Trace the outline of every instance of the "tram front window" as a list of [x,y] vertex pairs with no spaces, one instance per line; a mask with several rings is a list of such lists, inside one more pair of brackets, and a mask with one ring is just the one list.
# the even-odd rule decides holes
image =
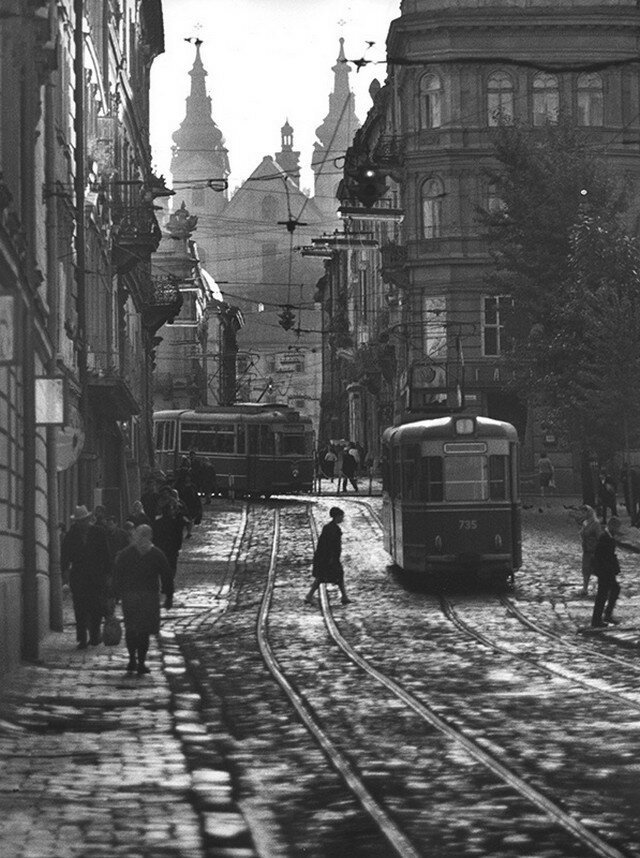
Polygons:
[[489,496],[489,485],[487,461],[486,456],[452,456],[446,459],[446,500],[451,501],[480,501],[487,500]]
[[280,437],[280,451],[281,455],[304,455],[307,451],[307,446],[305,436],[304,434],[286,434],[282,433]]

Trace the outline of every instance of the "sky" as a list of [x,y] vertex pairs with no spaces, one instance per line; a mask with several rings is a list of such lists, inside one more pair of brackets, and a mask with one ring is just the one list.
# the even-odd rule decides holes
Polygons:
[[[207,74],[207,88],[212,100],[212,116],[225,138],[231,165],[230,187],[231,191],[252,173],[264,156],[280,151],[281,127],[287,118],[294,130],[294,149],[301,151],[301,188],[312,188],[310,164],[316,129],[327,115],[340,37],[344,37],[347,60],[364,56],[374,62],[357,72],[351,65],[350,85],[355,94],[357,116],[362,123],[372,102],[367,91],[373,78],[385,82],[385,42],[391,20],[400,15],[400,0],[162,0],[165,34],[165,53],[154,60],[151,78],[151,137],[154,168],[170,182],[171,136],[184,117],[195,48],[184,39],[196,36],[204,41],[200,51]],[[366,41],[376,42],[368,49]]]

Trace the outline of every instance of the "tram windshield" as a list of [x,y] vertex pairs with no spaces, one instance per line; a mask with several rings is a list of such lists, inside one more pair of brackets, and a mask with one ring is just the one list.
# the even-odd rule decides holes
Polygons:
[[445,472],[446,500],[453,501],[467,501],[504,500],[507,496],[507,458],[503,456],[450,456],[445,459]]
[[284,433],[280,435],[280,455],[303,455],[309,452],[309,444],[307,439],[311,436],[300,433],[295,434],[291,433]]

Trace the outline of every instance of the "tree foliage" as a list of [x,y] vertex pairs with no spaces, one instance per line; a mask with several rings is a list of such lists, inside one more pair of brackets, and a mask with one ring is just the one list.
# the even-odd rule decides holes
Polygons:
[[636,241],[628,236],[624,222],[625,200],[618,183],[575,128],[563,123],[535,130],[506,125],[498,129],[494,145],[500,168],[490,176],[502,206],[482,215],[496,269],[486,278],[492,293],[512,296],[512,308],[505,321],[506,360],[518,392],[527,402],[546,406],[562,416],[574,440],[605,452],[604,446],[624,446],[624,427],[637,412],[640,393],[640,255]]

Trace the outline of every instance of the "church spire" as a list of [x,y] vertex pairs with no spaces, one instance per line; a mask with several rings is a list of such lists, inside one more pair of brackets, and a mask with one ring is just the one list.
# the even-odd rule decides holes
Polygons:
[[332,162],[335,158],[344,157],[360,124],[355,112],[355,99],[349,85],[349,76],[351,70],[346,60],[344,49],[344,38],[339,38],[340,46],[337,61],[332,70],[334,74],[334,85],[329,97],[329,112],[322,123],[316,130],[317,141],[314,145],[312,168],[315,174],[315,191],[316,201],[320,208],[334,216],[337,203],[334,198],[339,180]]
[[212,118],[211,97],[207,94],[206,81],[207,73],[203,64],[200,51],[201,40],[197,40],[195,60],[189,74],[191,78],[190,93],[186,100],[186,114],[179,128],[172,136],[174,143],[171,170],[174,182],[186,179],[219,179],[226,180],[230,171],[228,153],[222,133]]

